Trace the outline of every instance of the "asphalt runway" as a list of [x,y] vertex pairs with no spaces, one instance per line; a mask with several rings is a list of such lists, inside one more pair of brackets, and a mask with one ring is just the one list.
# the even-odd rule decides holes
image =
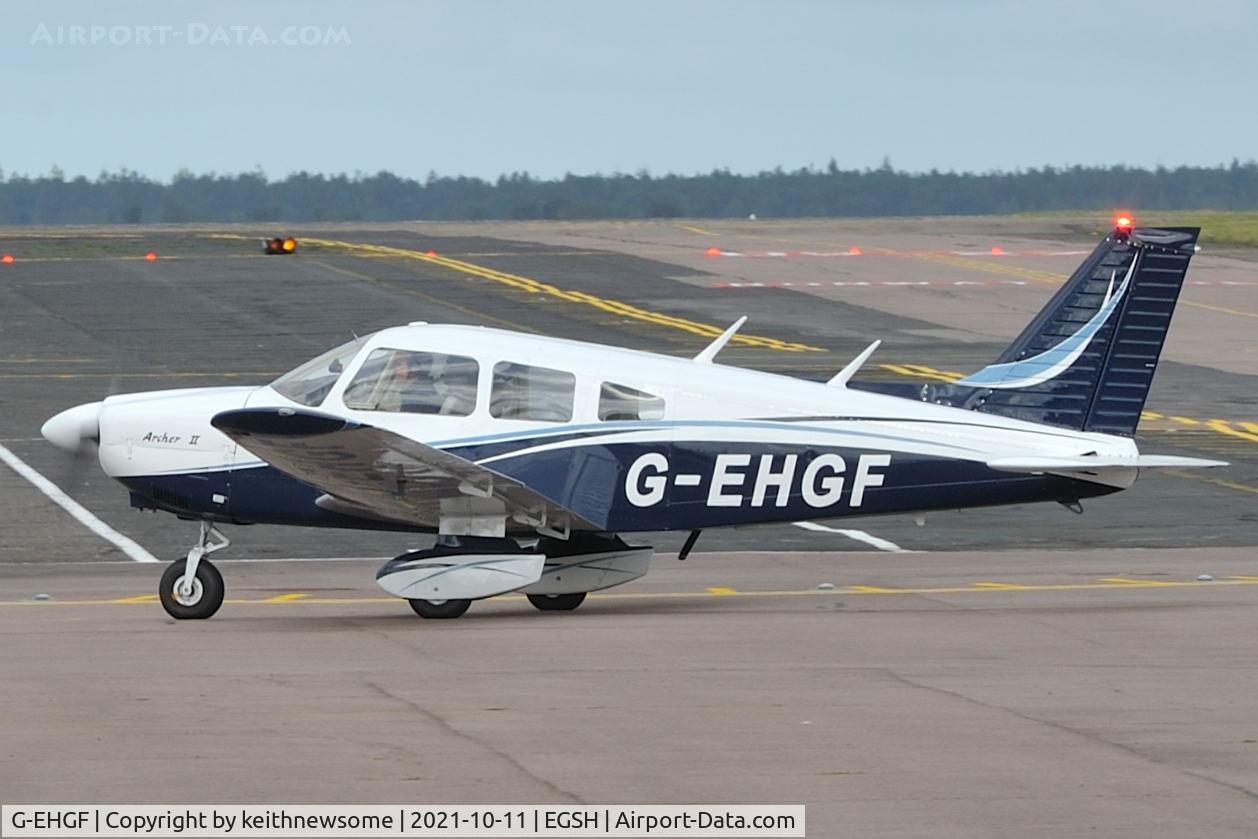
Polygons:
[[[1258,722],[1252,647],[1258,552],[1258,262],[1249,252],[1207,250],[1195,259],[1139,434],[1143,451],[1225,458],[1229,469],[1156,475],[1075,515],[1055,505],[932,514],[921,528],[904,516],[706,532],[686,564],[672,561],[680,536],[643,536],[663,553],[650,576],[558,618],[511,599],[480,604],[460,622],[422,622],[373,587],[374,561],[426,540],[405,535],[260,527],[227,528],[235,545],[215,558],[227,577],[229,604],[209,623],[176,626],[151,599],[161,566],[136,564],[68,516],[28,481],[0,464],[0,703],[0,799],[160,802],[756,801],[809,804],[810,835],[1251,835],[1258,789]],[[117,392],[264,382],[351,335],[410,321],[476,323],[691,356],[741,314],[752,318],[721,362],[826,379],[874,339],[885,341],[861,377],[938,382],[989,363],[1096,241],[1086,222],[948,220],[325,226],[301,231],[297,256],[262,257],[254,228],[0,231],[0,249],[17,257],[0,272],[0,443],[106,523],[163,559],[185,554],[196,528],[166,515],[136,513],[91,459],[74,459],[38,439],[39,424],[59,409]]]

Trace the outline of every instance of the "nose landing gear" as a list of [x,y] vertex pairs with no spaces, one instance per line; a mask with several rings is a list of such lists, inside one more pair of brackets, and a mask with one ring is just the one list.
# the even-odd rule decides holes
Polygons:
[[159,599],[166,612],[175,619],[206,619],[215,614],[223,602],[225,591],[223,579],[217,568],[203,557],[229,546],[231,542],[210,522],[202,521],[197,545],[190,550],[186,558],[177,560],[170,565],[163,574],[159,585]]

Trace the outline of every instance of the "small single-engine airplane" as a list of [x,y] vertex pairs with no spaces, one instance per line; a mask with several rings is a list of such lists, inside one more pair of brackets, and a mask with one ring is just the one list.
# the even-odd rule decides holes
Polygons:
[[95,443],[103,470],[129,488],[132,507],[161,510],[201,522],[198,543],[165,571],[159,589],[162,605],[175,618],[209,618],[225,597],[222,577],[206,557],[228,545],[217,525],[261,523],[436,533],[436,545],[388,560],[376,573],[379,585],[427,618],[457,618],[474,600],[519,590],[541,611],[575,609],[588,592],[630,582],[647,572],[654,548],[626,544],[618,532],[690,530],[682,559],[703,528],[1054,500],[1079,512],[1079,500],[1127,489],[1143,468],[1220,466],[1220,461],[1140,454],[1133,438],[1198,234],[1198,228],[1135,229],[1122,218],[996,362],[958,382],[923,385],[852,381],[877,341],[824,384],[712,363],[746,318],[741,319],[692,360],[477,327],[415,323],[357,338],[298,367],[266,386],[184,389],[121,395],[67,409],[47,421],[41,432],[54,445],[77,451]]

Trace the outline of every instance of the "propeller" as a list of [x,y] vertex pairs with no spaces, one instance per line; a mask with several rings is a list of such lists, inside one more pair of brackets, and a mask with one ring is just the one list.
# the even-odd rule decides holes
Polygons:
[[110,373],[107,386],[99,401],[80,404],[62,411],[47,420],[40,429],[45,440],[60,449],[73,455],[66,463],[59,480],[54,479],[62,489],[72,494],[78,493],[93,483],[93,479],[101,474],[97,467],[101,433],[100,426],[105,397],[117,394],[122,363],[122,348],[115,346],[111,352]]
[[45,422],[41,429],[42,436],[49,442],[61,449],[79,455],[94,454],[100,442],[100,416],[103,402],[93,402],[79,405],[62,411]]

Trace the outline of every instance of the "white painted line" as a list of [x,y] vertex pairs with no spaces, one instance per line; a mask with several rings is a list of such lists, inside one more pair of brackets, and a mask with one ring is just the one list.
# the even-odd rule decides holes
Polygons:
[[0,445],[0,459],[22,477],[26,479],[50,499],[65,510],[74,518],[90,530],[112,544],[136,562],[149,563],[157,563],[161,561],[130,538],[113,529],[71,498],[58,487],[15,455],[6,446]]
[[[998,250],[994,252],[990,250],[916,251],[882,251],[870,255],[896,257],[931,256],[939,254],[947,254],[970,257],[1037,256],[1043,257],[1084,255],[1091,252],[1084,250],[1069,250],[1049,251],[1043,250],[1009,251]],[[739,252],[728,251],[708,252],[708,256],[739,257],[762,259],[767,258],[783,258],[816,257],[822,258],[859,256],[864,255],[858,250],[849,249],[845,251],[761,251]]]
[[901,553],[911,552],[890,541],[872,535],[862,530],[833,528],[811,521],[799,521],[793,523],[796,527],[816,532],[823,532],[839,534],[860,542],[870,545],[882,551]]
[[[892,287],[896,288],[913,287],[976,287],[999,286],[1027,286],[1028,280],[995,279],[993,280],[929,280],[907,281],[832,281],[827,283],[809,282],[802,284],[791,281],[752,282],[719,282],[710,284],[709,288],[728,289],[753,288],[786,288],[802,285],[813,287],[829,286],[838,287]],[[1212,285],[1206,282],[1197,282],[1196,285]]]

